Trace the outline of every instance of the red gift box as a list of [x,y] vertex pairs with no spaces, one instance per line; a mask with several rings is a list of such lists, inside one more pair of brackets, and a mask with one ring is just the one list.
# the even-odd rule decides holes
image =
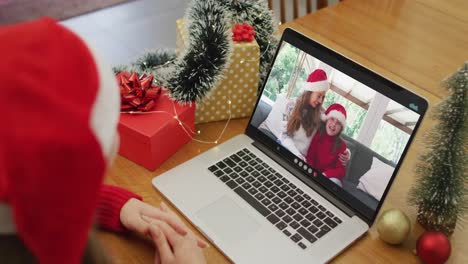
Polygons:
[[178,120],[175,117],[174,107],[179,119],[185,127],[188,133],[194,130],[194,124],[195,104],[187,105],[182,105],[169,99],[164,89],[154,108],[147,113],[137,114],[121,114],[118,128],[120,135],[120,145],[119,154],[152,171],[157,168],[166,160],[191,139],[180,125]]

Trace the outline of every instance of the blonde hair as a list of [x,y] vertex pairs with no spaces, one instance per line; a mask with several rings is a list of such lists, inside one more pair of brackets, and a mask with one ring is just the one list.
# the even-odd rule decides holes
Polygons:
[[294,108],[288,120],[287,125],[286,132],[288,136],[292,136],[300,128],[301,124],[305,131],[307,136],[310,137],[319,126],[320,122],[321,109],[319,104],[314,109],[310,104],[310,97],[313,92],[311,91],[305,91],[297,100]]

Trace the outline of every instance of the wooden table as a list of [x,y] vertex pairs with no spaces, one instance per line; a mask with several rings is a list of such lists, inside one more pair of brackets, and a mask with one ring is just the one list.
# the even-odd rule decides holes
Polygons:
[[[468,57],[468,1],[464,0],[441,1],[437,0],[415,0],[411,1],[397,0],[347,0],[283,25],[294,28],[350,58],[407,87],[429,100],[431,106],[441,101],[449,93],[440,86],[440,81],[457,70]],[[406,201],[408,189],[415,183],[413,168],[422,149],[422,140],[424,133],[435,123],[426,117],[412,147],[409,151],[382,209],[399,208],[406,212],[414,225],[410,237],[402,246],[396,247],[387,245],[378,238],[375,228],[371,228],[369,233],[332,261],[334,263],[419,263],[418,259],[413,253],[416,239],[424,231],[415,221],[415,209],[408,206]],[[151,172],[119,156],[108,174],[107,182],[125,187],[143,196],[146,202],[157,206],[163,199],[150,183],[152,178],[204,151],[208,150],[212,145],[190,142],[155,171]],[[99,230],[99,236],[115,263],[152,263],[154,248],[149,242],[131,235],[122,236]],[[462,229],[459,224],[452,238],[452,255],[448,263],[468,263],[466,248],[468,241],[468,231]],[[197,126],[203,132],[198,138],[213,140],[218,136],[225,122],[217,122]],[[248,119],[238,119],[231,122],[221,142],[243,132]],[[213,246],[205,251],[209,263],[226,263],[230,262]]]

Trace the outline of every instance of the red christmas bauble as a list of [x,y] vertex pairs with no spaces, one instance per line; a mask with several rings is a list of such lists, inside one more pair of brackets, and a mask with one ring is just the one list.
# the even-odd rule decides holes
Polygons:
[[442,264],[446,262],[450,255],[451,251],[451,247],[450,242],[446,236],[442,232],[432,231],[427,231],[418,238],[416,248],[417,254],[422,261],[426,264]]

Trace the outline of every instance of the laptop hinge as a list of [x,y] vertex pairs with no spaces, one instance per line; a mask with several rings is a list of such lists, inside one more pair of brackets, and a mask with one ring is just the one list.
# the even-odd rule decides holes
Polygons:
[[357,215],[351,208],[342,202],[335,198],[332,194],[322,187],[319,184],[306,179],[309,178],[300,170],[290,165],[285,161],[275,152],[260,142],[254,140],[252,144],[257,148],[275,161],[280,165],[307,185],[334,205],[350,217]]

